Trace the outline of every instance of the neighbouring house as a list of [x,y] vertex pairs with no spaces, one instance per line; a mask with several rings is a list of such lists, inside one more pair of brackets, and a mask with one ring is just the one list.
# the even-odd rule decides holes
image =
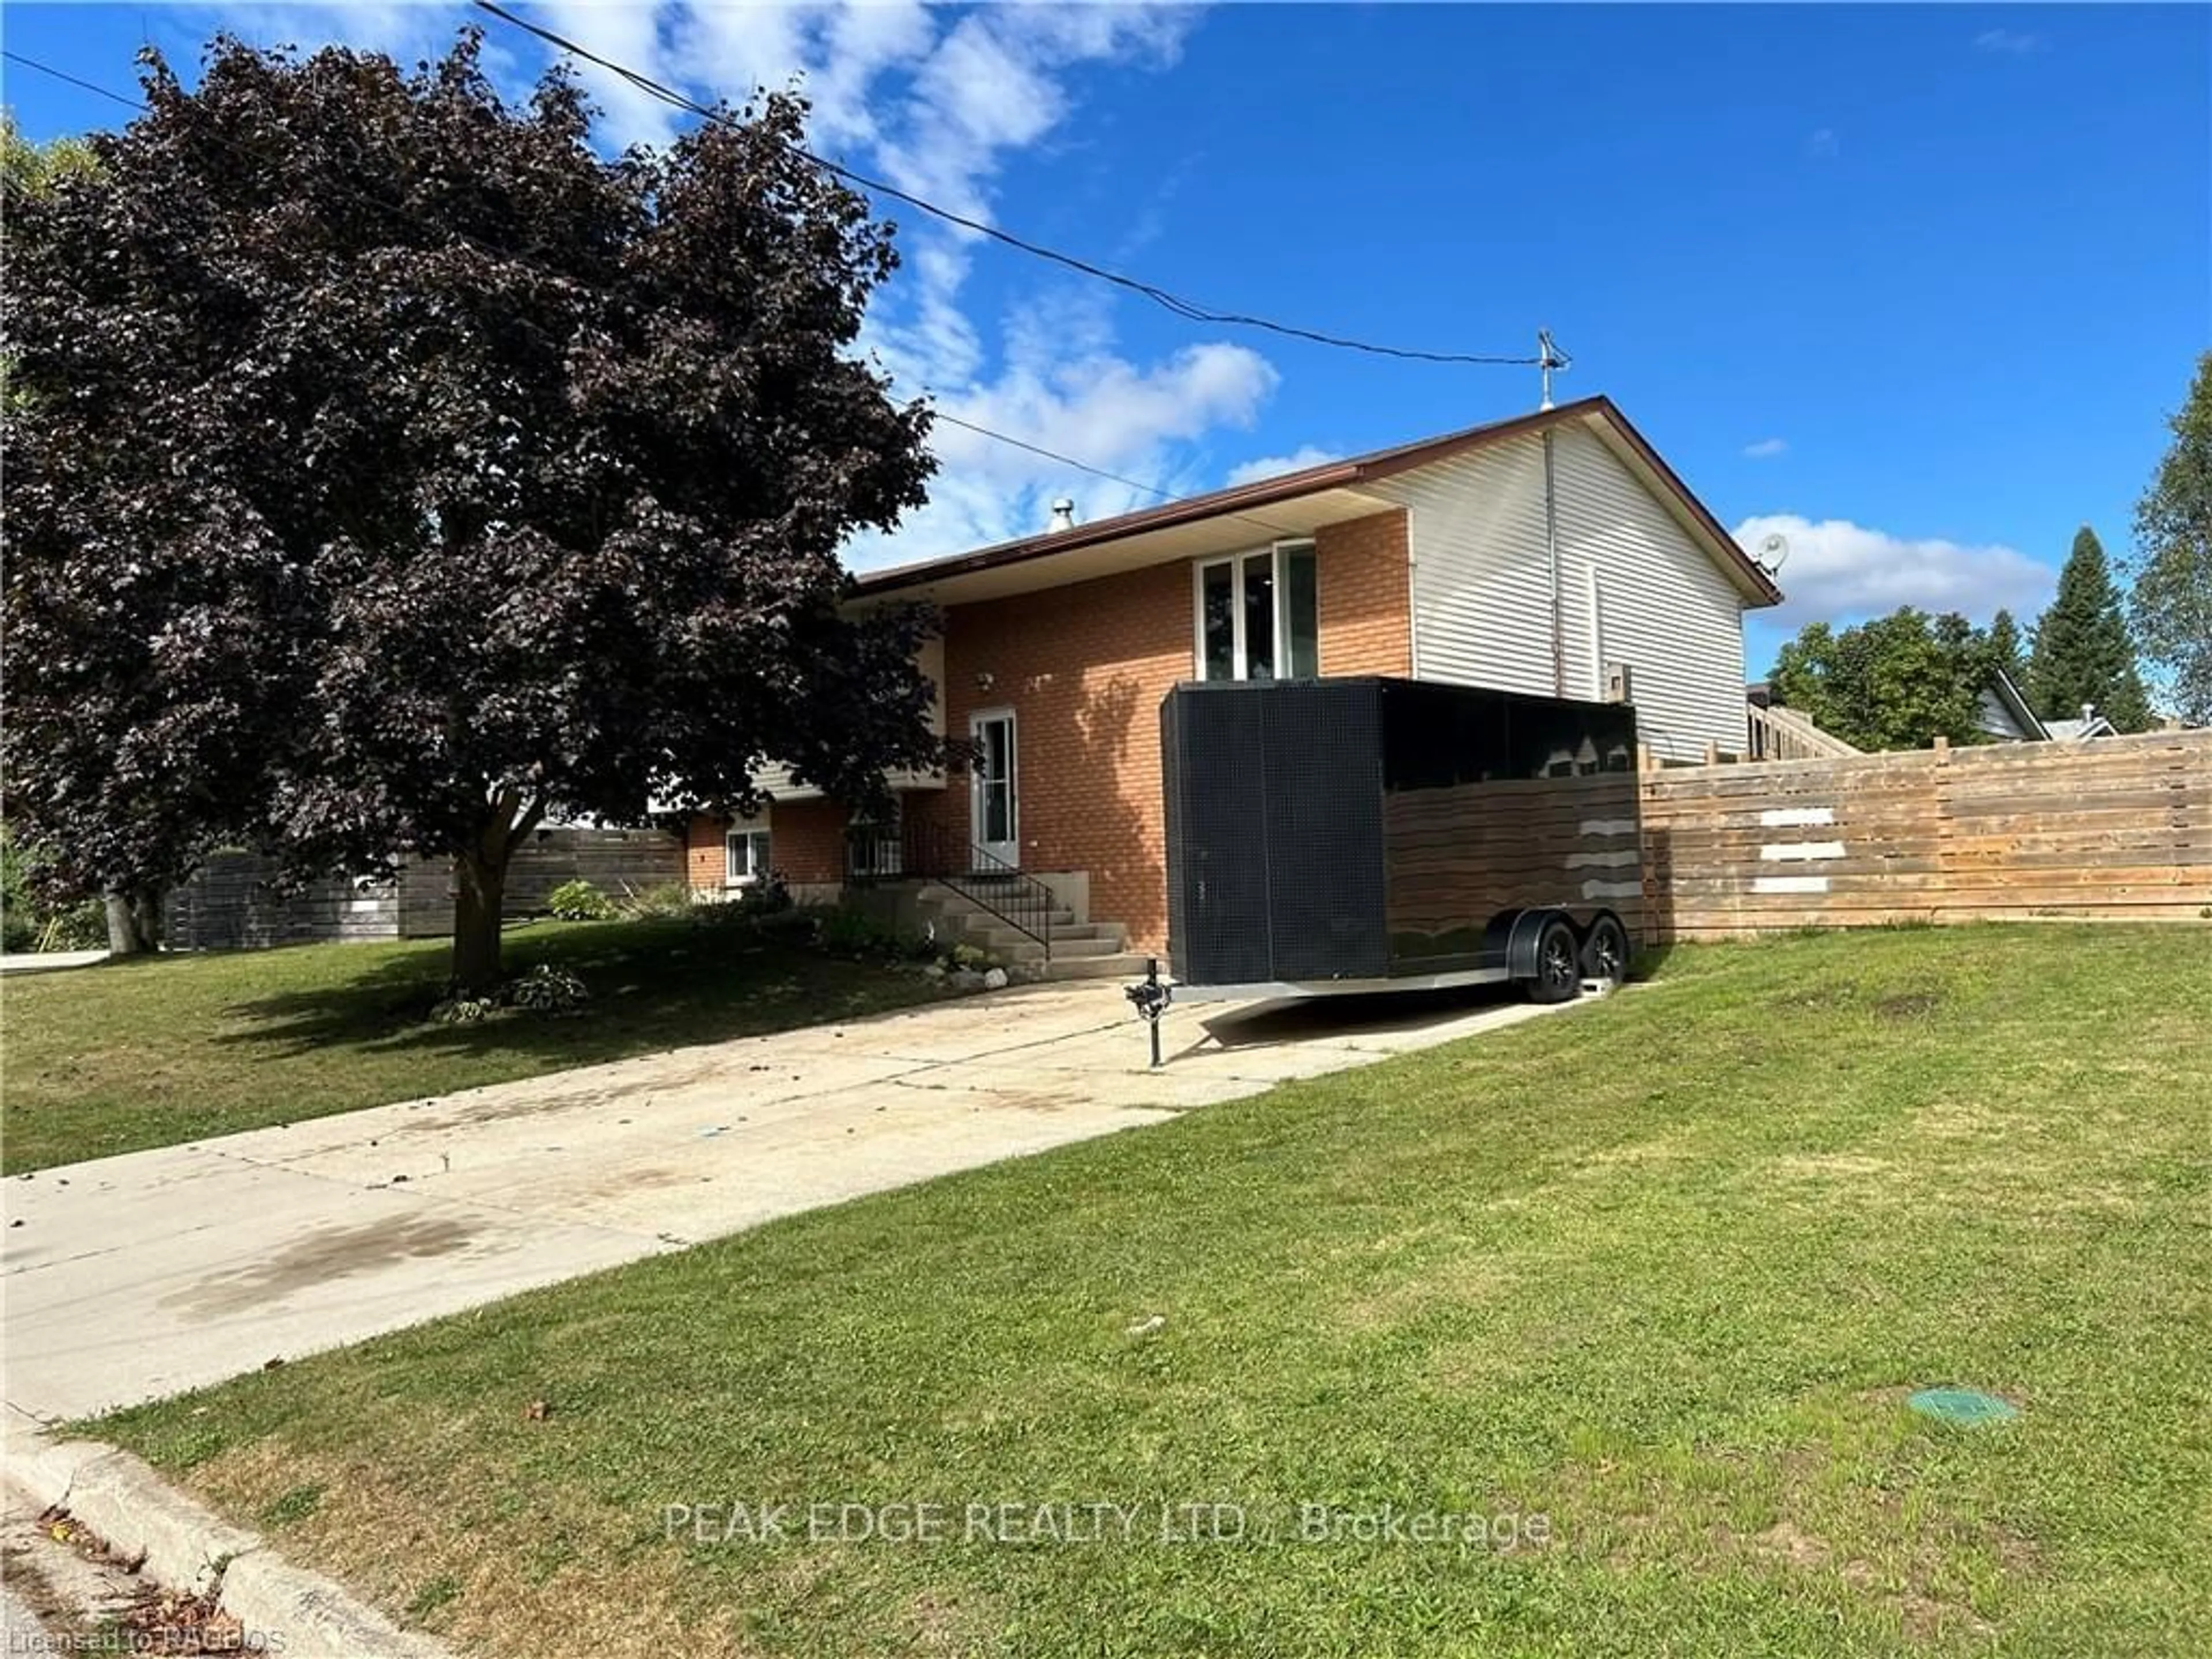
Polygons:
[[1979,696],[1977,713],[1977,726],[1985,735],[1999,742],[2047,741],[2053,734],[2035,714],[2015,684],[2003,670],[1997,669]]
[[1693,761],[1746,748],[1743,614],[1778,602],[1781,593],[1610,400],[1601,397],[1084,525],[1059,512],[1054,529],[1012,543],[860,576],[854,602],[922,600],[939,607],[943,625],[925,660],[957,757],[948,774],[898,778],[895,822],[857,824],[845,807],[777,774],[765,780],[772,804],[754,821],[694,817],[688,837],[690,884],[712,893],[738,890],[772,867],[803,897],[938,881],[932,915],[1017,953],[1048,933],[1056,970],[1123,971],[1125,951],[1164,951],[1167,924],[1159,725],[1162,700],[1181,679],[1391,675],[1635,704],[1642,739],[1660,759]]
[[1980,698],[1978,716],[1978,727],[1985,735],[2002,742],[2054,741],[2078,741],[2119,735],[2116,727],[2091,704],[2082,703],[2078,718],[2045,720],[2035,714],[2012,679],[1999,669]]
[[2075,741],[2112,737],[2121,735],[2110,720],[2096,711],[2093,704],[2083,703],[2078,718],[2045,720],[2043,724],[2051,738],[2057,741]]

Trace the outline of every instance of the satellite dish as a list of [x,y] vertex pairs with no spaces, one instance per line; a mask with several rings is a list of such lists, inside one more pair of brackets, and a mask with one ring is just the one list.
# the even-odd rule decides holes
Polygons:
[[1768,534],[1761,542],[1756,562],[1770,575],[1778,574],[1785,563],[1790,551],[1789,543],[1784,535],[1777,532]]

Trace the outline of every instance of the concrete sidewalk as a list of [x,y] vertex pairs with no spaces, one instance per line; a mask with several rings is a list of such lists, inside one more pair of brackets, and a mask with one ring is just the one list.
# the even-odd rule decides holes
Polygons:
[[0,976],[36,974],[94,966],[107,959],[109,952],[104,949],[81,951],[0,954]]
[[1146,1035],[1115,983],[1080,982],[1029,988],[853,1022],[689,1049],[39,1172],[5,1182],[5,1399],[42,1421],[74,1417],[188,1389],[798,1212],[1164,1118],[1200,1106],[1552,1012],[1513,1001],[1355,997],[1323,1004],[1175,1009],[1164,1026],[1169,1066],[1147,1071]]

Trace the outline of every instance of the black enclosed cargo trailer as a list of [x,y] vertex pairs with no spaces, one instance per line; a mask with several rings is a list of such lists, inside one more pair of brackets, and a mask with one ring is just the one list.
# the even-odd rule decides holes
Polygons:
[[1171,968],[1178,997],[1314,994],[1516,980],[1545,1001],[1573,997],[1586,980],[1619,981],[1643,923],[1635,726],[1632,708],[1400,679],[1367,678],[1186,684],[1170,692],[1162,713]]

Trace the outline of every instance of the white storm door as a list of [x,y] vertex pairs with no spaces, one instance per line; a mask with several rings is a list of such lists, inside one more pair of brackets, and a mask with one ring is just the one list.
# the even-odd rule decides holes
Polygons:
[[981,711],[971,716],[970,822],[973,842],[991,859],[1017,868],[1020,863],[1018,805],[1015,720],[1011,709]]

